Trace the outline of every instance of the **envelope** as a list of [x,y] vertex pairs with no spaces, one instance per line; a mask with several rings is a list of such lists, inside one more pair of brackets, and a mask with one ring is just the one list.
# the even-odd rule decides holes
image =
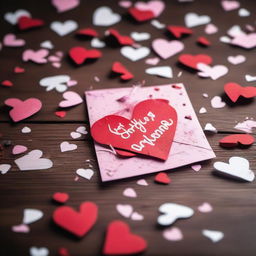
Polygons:
[[171,148],[168,157],[165,161],[160,161],[151,157],[147,157],[140,155],[125,158],[118,156],[113,148],[94,142],[95,149],[101,176],[103,182],[115,180],[142,175],[162,171],[173,169],[205,160],[211,159],[216,156],[206,138],[183,84],[169,84],[165,85],[159,85],[147,87],[136,87],[106,89],[86,91],[85,94],[87,105],[89,118],[91,127],[97,121],[107,115],[119,115],[129,119],[131,118],[134,106],[142,101],[150,99],[164,99],[168,101],[170,106],[176,110],[178,118],[176,130]]

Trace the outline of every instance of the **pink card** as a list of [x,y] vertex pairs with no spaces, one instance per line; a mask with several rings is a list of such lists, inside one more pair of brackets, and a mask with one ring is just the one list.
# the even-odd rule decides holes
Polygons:
[[187,94],[183,84],[177,84],[175,85],[170,84],[161,86],[141,87],[118,88],[88,91],[85,92],[91,128],[99,119],[109,115],[117,115],[131,120],[134,115],[133,111],[139,105],[146,100],[155,99],[167,100],[172,109],[175,109],[177,114],[177,125],[171,147],[166,160],[161,160],[156,158],[134,153],[136,156],[124,158],[117,155],[109,146],[95,143],[95,149],[101,174],[102,181],[109,181],[172,169],[197,162],[210,159],[216,157],[208,142],[197,118],[192,105]]

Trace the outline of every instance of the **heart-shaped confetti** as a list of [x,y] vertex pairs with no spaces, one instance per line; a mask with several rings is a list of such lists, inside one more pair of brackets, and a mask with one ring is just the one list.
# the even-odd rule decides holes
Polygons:
[[64,22],[55,21],[50,24],[50,28],[60,36],[64,36],[74,31],[78,28],[78,23],[72,20],[68,20]]
[[221,3],[222,6],[225,11],[231,11],[239,8],[240,7],[240,3],[237,1],[233,0],[229,1],[231,0],[222,0]]
[[47,63],[47,61],[46,57],[48,56],[49,52],[47,49],[41,49],[37,51],[31,50],[29,49],[24,51],[22,57],[23,61],[28,62],[26,61],[31,61],[38,64],[42,64]]
[[4,19],[8,22],[13,25],[16,25],[17,24],[20,17],[25,16],[29,17],[31,16],[29,12],[26,10],[23,9],[19,9],[14,12],[13,13],[9,12],[4,15]]
[[77,149],[77,145],[76,144],[72,144],[66,141],[65,141],[61,143],[60,146],[61,152],[63,152],[72,151]]
[[209,203],[205,202],[204,203],[199,206],[198,205],[198,210],[202,213],[207,213],[212,211],[212,207]]
[[231,44],[247,49],[252,49],[256,47],[256,33],[251,33],[249,34],[244,34],[236,36],[231,42]]
[[115,29],[110,29],[105,32],[106,37],[107,36],[111,36],[115,38],[117,42],[121,45],[133,45],[134,43],[133,39],[131,37],[122,35]]
[[148,33],[144,32],[138,33],[140,32],[133,32],[132,31],[131,36],[134,40],[140,42],[138,41],[142,41],[150,39],[151,35]]
[[44,21],[40,19],[35,19],[27,16],[23,16],[19,18],[18,22],[18,26],[20,30],[26,30],[34,28],[40,27],[44,25]]
[[123,191],[123,195],[127,197],[136,198],[137,196],[137,195],[136,191],[132,188],[127,188]]
[[76,174],[88,180],[90,180],[94,174],[94,171],[91,169],[85,169],[81,168],[76,170]]
[[170,184],[171,180],[167,174],[163,172],[161,172],[157,174],[154,179],[155,181],[156,182],[162,184]]
[[127,70],[126,67],[123,66],[122,63],[116,61],[116,62],[113,63],[112,67],[112,71],[116,73],[121,74],[121,79],[126,81],[132,79],[134,77],[132,73]]
[[226,104],[223,100],[222,102],[222,98],[219,96],[214,96],[211,100],[211,106],[214,108],[222,108],[226,106]]
[[151,75],[155,75],[166,78],[171,78],[173,77],[173,73],[171,67],[167,66],[160,66],[156,67],[148,68],[145,70],[146,73]]
[[15,145],[12,150],[12,154],[16,155],[19,154],[26,152],[28,149],[26,146],[20,145]]
[[10,170],[11,166],[10,164],[0,164],[0,172],[1,174],[5,174]]
[[183,239],[183,235],[180,229],[176,227],[170,227],[172,228],[168,228],[164,230],[163,235],[164,238],[169,241],[179,241]]
[[52,199],[53,197],[53,200],[59,203],[64,203],[69,199],[69,195],[67,193],[57,192],[55,194],[54,192]]
[[209,77],[214,80],[216,80],[221,77],[227,74],[228,73],[228,69],[227,67],[223,65],[219,65],[213,66],[212,67],[206,64],[202,63],[198,63],[197,66],[198,71],[199,69],[198,75],[205,78]]
[[209,16],[205,15],[199,16],[198,14],[194,13],[187,13],[185,16],[185,23],[188,28],[189,26],[189,28],[198,26],[207,24],[211,22],[211,18]]
[[49,250],[45,247],[38,248],[36,247],[31,247],[29,251],[30,251],[30,256],[48,256],[49,254]]
[[130,217],[133,211],[133,207],[131,205],[127,204],[117,204],[116,207],[117,210],[123,217],[128,218]]
[[248,74],[247,75],[246,73],[245,78],[247,82],[252,82],[256,81],[256,76],[252,76]]
[[223,232],[214,230],[210,230],[204,229],[202,232],[202,234],[208,238],[214,243],[219,242],[222,238],[223,240],[224,235]]
[[150,54],[150,49],[146,47],[141,47],[136,49],[132,47],[128,46],[125,46],[121,48],[121,54],[125,57],[129,59],[134,62],[146,57],[147,56]]
[[227,58],[230,63],[234,65],[237,65],[242,63],[246,61],[246,57],[242,55],[239,55],[235,56],[230,56]]
[[226,136],[219,141],[219,144],[223,147],[230,148],[238,146],[236,145],[245,146],[249,146],[253,144],[255,140],[254,141],[254,137],[248,134],[234,134]]
[[204,128],[204,131],[210,133],[217,133],[217,129],[210,123],[207,123]]
[[110,8],[106,6],[102,6],[102,7],[97,8],[93,14],[93,24],[96,26],[109,26],[113,25],[117,23],[121,20],[121,16],[118,14],[113,12]]
[[81,0],[52,0],[51,2],[57,10],[60,13],[70,10],[74,9],[75,8],[79,5],[80,1]]
[[23,219],[22,223],[25,224],[30,224],[39,220],[43,217],[43,212],[40,210],[36,209],[32,209],[28,208],[29,209],[24,209],[23,218]]
[[165,3],[162,1],[156,0],[152,0],[147,2],[136,2],[135,5],[136,8],[142,11],[149,11],[153,12],[154,16],[154,17],[158,17],[163,11],[165,7]]
[[28,225],[24,224],[22,224],[18,225],[12,226],[12,231],[18,233],[29,233],[30,231],[30,229]]
[[180,26],[173,26],[171,25],[167,27],[167,29],[173,36],[177,38],[181,38],[184,35],[189,35],[193,33],[194,32],[190,29],[186,27]]
[[64,100],[59,103],[59,107],[63,108],[72,107],[80,104],[84,101],[83,100],[79,94],[75,92],[71,91],[67,91],[69,92],[64,92],[63,95]]
[[130,7],[128,11],[131,16],[138,22],[144,22],[151,19],[155,17],[154,13],[150,10],[141,10],[137,8],[133,7],[131,9]]
[[25,45],[25,40],[16,38],[16,35],[12,34],[8,34],[4,36],[3,41],[4,46],[11,47],[20,47]]
[[63,92],[67,90],[67,86],[69,81],[71,80],[70,76],[66,75],[56,75],[58,76],[53,76],[42,78],[39,82],[40,85],[44,87],[46,87],[46,91],[50,91],[54,89],[59,92]]
[[203,63],[207,65],[211,64],[212,62],[212,58],[210,56],[201,54],[197,55],[193,55],[195,56],[188,54],[183,54],[179,56],[179,62],[186,66],[197,70],[198,68],[198,64]]

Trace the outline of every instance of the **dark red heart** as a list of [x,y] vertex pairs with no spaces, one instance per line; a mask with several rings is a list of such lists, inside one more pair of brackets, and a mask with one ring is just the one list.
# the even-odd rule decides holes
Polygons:
[[64,118],[66,116],[67,112],[65,111],[57,111],[56,110],[55,115],[61,118]]
[[34,19],[30,17],[24,16],[23,16],[19,18],[18,22],[18,26],[20,30],[25,30],[33,28],[40,27],[44,25],[44,21],[40,19]]
[[211,44],[211,43],[207,38],[203,37],[199,37],[197,40],[198,43],[204,46],[210,46]]
[[129,80],[133,78],[134,77],[132,73],[131,73],[119,62],[114,62],[112,66],[112,71],[116,73],[121,74],[121,79],[124,80]]
[[130,227],[125,222],[121,221],[112,221],[108,226],[103,250],[103,254],[108,255],[127,255],[140,253],[146,250],[147,246],[147,242],[141,237],[132,233],[131,234]]
[[106,35],[111,36],[113,36],[117,41],[120,45],[133,45],[134,43],[133,39],[132,38],[128,36],[124,36],[120,34],[117,30],[113,29],[110,29],[106,31]]
[[183,54],[179,56],[179,62],[186,66],[197,70],[197,67],[198,63],[211,64],[212,62],[212,58],[210,56],[202,54],[196,55]]
[[190,29],[186,27],[180,26],[173,26],[171,25],[167,27],[167,30],[177,38],[181,38],[184,35],[188,35],[193,33],[194,32]]
[[92,50],[87,50],[86,48],[82,47],[74,47],[69,50],[69,55],[72,60],[78,65],[80,65],[84,63],[87,59],[97,59],[101,57],[102,55],[103,54],[99,51],[94,49]]
[[64,203],[69,199],[69,195],[66,193],[57,192],[53,194],[53,200],[55,200],[55,201],[60,203]]
[[[91,134],[94,140],[100,144],[111,145],[112,147],[150,156],[165,160],[168,158],[174,135],[176,130],[177,120],[177,114],[174,108],[171,107],[165,100],[157,99],[151,99],[140,102],[136,105],[133,110],[132,120],[116,115],[108,115],[97,121],[92,125]],[[142,127],[140,121],[139,120],[145,123]]]
[[78,30],[76,34],[80,36],[94,37],[98,37],[98,32],[95,30],[91,28],[86,28],[84,29],[80,29],[79,32]]
[[8,87],[12,87],[13,85],[13,83],[9,80],[5,80],[1,82],[1,85]]
[[25,69],[17,66],[17,67],[14,68],[14,73],[24,73],[25,71]]
[[161,172],[156,175],[154,181],[155,179],[155,182],[163,184],[170,184],[171,180],[166,173],[162,172]]
[[92,202],[83,202],[80,206],[80,211],[78,212],[76,211],[72,208],[67,206],[63,206],[59,207],[54,211],[53,216],[53,220],[57,225],[70,232],[78,237],[81,237],[85,235],[94,225],[97,219],[98,213],[98,208],[96,204]]
[[224,85],[224,90],[225,92],[231,100],[232,102],[236,102],[240,96],[243,96],[245,98],[251,98],[256,97],[256,87],[249,86],[245,87],[243,87],[236,83],[231,82]]
[[133,7],[128,10],[128,11],[131,16],[137,21],[139,22],[143,22],[154,18],[155,17],[153,12],[149,10],[145,10],[145,11],[137,9],[138,8]]
[[219,143],[221,146],[229,148],[237,146],[239,144],[243,146],[249,146],[253,144],[255,140],[254,141],[254,137],[248,134],[234,134],[227,136],[223,138],[219,141]]

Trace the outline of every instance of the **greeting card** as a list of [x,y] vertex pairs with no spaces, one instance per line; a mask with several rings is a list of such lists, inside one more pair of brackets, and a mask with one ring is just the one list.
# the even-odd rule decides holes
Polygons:
[[165,85],[146,87],[137,87],[95,90],[85,92],[91,128],[91,134],[95,143],[95,149],[101,174],[102,181],[108,181],[130,177],[172,169],[197,162],[210,159],[216,157],[206,138],[198,120],[183,84],[169,84]]

